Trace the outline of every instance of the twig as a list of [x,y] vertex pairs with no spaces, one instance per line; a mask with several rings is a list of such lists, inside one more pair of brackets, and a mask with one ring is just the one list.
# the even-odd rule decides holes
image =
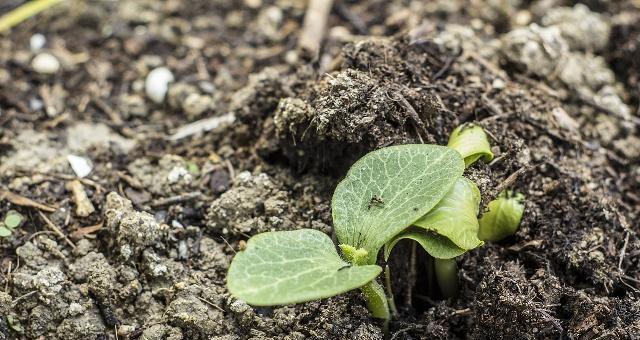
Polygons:
[[42,204],[20,195],[4,190],[0,189],[0,200],[5,199],[12,203],[20,206],[24,206],[31,207],[41,210],[49,212],[54,212],[56,209],[52,207]]
[[12,306],[15,306],[17,302],[36,293],[37,293],[37,290],[35,290],[21,296],[17,298],[12,301]]
[[218,310],[222,312],[225,312],[225,310],[219,306],[201,297],[197,296],[195,297],[197,298],[203,302],[204,302]]
[[100,98],[93,98],[92,100],[96,107],[108,115],[112,122],[116,125],[122,125],[123,121],[119,113],[111,108],[105,101]]
[[45,223],[55,234],[64,239],[66,243],[74,249],[76,248],[76,245],[63,233],[62,232],[50,219],[40,211],[38,211],[38,212],[41,217],[45,222]]
[[619,258],[618,268],[620,272],[624,272],[622,268],[622,264],[626,253],[626,249],[628,244],[629,238],[629,232],[627,229],[625,239]]
[[435,74],[434,74],[432,79],[434,80],[438,79],[444,75],[450,68],[454,60],[454,58],[450,56],[446,58],[444,66]]
[[397,95],[398,99],[405,108],[410,117],[415,124],[418,131],[418,136],[422,141],[422,134],[426,137],[428,136],[428,132],[423,122],[420,118],[417,112],[404,96],[398,90]]
[[344,1],[338,1],[335,8],[338,15],[340,16],[351,24],[358,34],[363,35],[367,35],[368,33],[367,24],[357,15],[351,11],[349,7],[344,4]]
[[298,44],[299,48],[305,53],[312,58],[317,58],[326,30],[329,15],[333,4],[333,0],[310,0],[305,15],[302,32],[299,37]]
[[510,175],[503,181],[498,185],[494,191],[496,194],[496,196],[506,188],[511,186],[515,182],[518,177],[518,176],[527,171],[533,167],[533,165],[529,164],[527,164],[516,171]]
[[150,207],[157,207],[166,205],[179,203],[181,202],[193,200],[201,197],[202,196],[201,192],[197,191],[196,192],[192,192],[155,200],[150,203]]

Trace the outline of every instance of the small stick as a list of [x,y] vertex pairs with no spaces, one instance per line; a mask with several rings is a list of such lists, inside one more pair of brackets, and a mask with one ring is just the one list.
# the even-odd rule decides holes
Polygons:
[[618,268],[620,272],[624,272],[622,268],[623,261],[626,253],[626,249],[628,244],[629,238],[629,232],[627,229],[626,233],[625,240],[622,248],[621,251],[619,259]]
[[65,188],[70,191],[71,191],[74,203],[76,204],[76,215],[82,217],[86,217],[90,215],[95,212],[95,208],[92,203],[89,199],[87,195],[81,182],[77,180],[73,180],[66,183]]
[[76,245],[68,238],[62,232],[46,215],[40,211],[38,211],[39,214],[46,224],[55,234],[64,239],[66,243],[74,249],[76,248]]
[[195,297],[197,298],[203,302],[204,302],[218,310],[222,312],[225,312],[225,310],[219,306],[201,297],[197,296]]
[[173,196],[165,198],[158,199],[151,202],[150,205],[151,207],[155,207],[167,205],[172,204],[193,200],[201,197],[203,195],[198,191],[192,192]]
[[532,168],[533,166],[529,164],[527,164],[516,171],[510,175],[496,187],[495,191],[496,195],[500,193],[501,191],[510,186],[515,182],[518,177],[518,176]]
[[20,206],[24,206],[31,207],[41,210],[49,212],[54,212],[56,209],[52,207],[42,204],[20,195],[4,190],[0,189],[0,200],[5,199],[12,203]]
[[17,302],[38,292],[36,291],[38,290],[34,290],[21,296],[17,298],[12,301],[12,306],[15,306]]
[[329,15],[333,4],[333,0],[310,0],[305,15],[302,32],[299,37],[298,44],[299,48],[313,58],[317,58],[325,33]]

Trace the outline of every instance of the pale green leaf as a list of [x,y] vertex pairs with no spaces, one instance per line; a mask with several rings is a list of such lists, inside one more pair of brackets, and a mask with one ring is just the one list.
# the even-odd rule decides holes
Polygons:
[[340,243],[350,245],[356,248],[363,248],[368,252],[370,264],[374,263],[381,247],[393,237],[429,211],[442,199],[462,173],[464,169],[464,162],[459,153],[452,149],[435,145],[413,144],[388,147],[374,151],[364,156],[353,165],[343,181],[339,183],[334,193],[332,203],[332,211],[334,226]]
[[479,222],[479,238],[485,241],[498,241],[515,233],[521,221],[524,211],[524,195],[517,193],[515,195],[510,191],[502,191],[498,198],[488,203],[488,211],[484,213]]
[[1,227],[0,225],[0,237],[7,237],[11,235],[11,230],[2,225]]
[[399,241],[403,239],[410,239],[418,242],[426,252],[435,258],[444,259],[454,258],[463,254],[468,251],[457,246],[449,239],[443,236],[427,230],[419,228],[412,228],[404,231],[393,238],[385,247],[385,259],[388,259],[392,250]]
[[446,237],[459,247],[463,249],[468,250],[475,248],[484,243],[477,237],[479,226],[477,217],[480,199],[480,193],[475,183],[463,177],[459,177],[452,189],[447,194],[436,206],[435,208],[415,222],[414,225],[434,232]]
[[4,220],[4,223],[7,228],[14,229],[18,227],[22,222],[23,218],[21,214],[17,212],[12,210],[7,213]]
[[465,166],[469,166],[482,157],[486,162],[491,161],[494,157],[486,133],[482,127],[472,124],[465,124],[457,127],[451,134],[447,146],[454,149],[460,153],[464,159],[465,163]]
[[339,256],[331,239],[325,234],[317,230],[303,229],[302,230],[273,232],[259,234],[248,240],[246,249],[235,256],[229,269],[227,277],[227,287],[232,295],[253,305],[260,306],[280,305],[303,302],[330,297],[361,287],[377,277],[382,270],[378,265],[353,266],[346,262]]

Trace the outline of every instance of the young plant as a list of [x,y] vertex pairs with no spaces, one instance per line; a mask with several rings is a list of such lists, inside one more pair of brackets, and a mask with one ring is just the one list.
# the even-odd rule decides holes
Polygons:
[[380,249],[394,237],[430,211],[444,198],[461,176],[464,168],[464,162],[460,154],[451,148],[433,145],[401,145],[376,150],[364,156],[353,165],[343,181],[338,184],[332,199],[332,216],[342,257],[338,252],[328,236],[320,232],[308,229],[264,233],[253,237],[248,241],[246,249],[235,256],[227,276],[227,285],[231,294],[253,305],[268,306],[304,302],[334,296],[356,288],[360,288],[374,317],[389,319],[389,310],[386,294],[376,279],[383,269],[375,264]]
[[22,224],[24,219],[22,215],[15,210],[8,211],[3,220],[0,224],[0,237],[7,237],[11,235],[16,228],[17,228]]
[[497,198],[488,204],[488,211],[484,213],[479,222],[479,238],[485,241],[498,241],[514,234],[517,230],[522,218],[524,211],[524,195],[520,193],[515,193],[509,190],[501,192]]
[[[401,239],[410,239],[417,242],[434,260],[427,263],[427,273],[431,273],[428,281],[436,281],[444,298],[450,298],[456,296],[459,289],[457,266],[455,258],[470,250],[483,245],[483,241],[478,236],[480,226],[477,218],[481,196],[478,188],[473,182],[461,176],[452,188],[434,209],[413,223],[413,228],[407,229],[390,240],[385,246],[385,258],[388,260],[392,250]],[[485,161],[490,161],[493,157],[487,135],[482,127],[472,124],[465,124],[454,129],[449,138],[448,147],[458,151],[464,159],[466,168],[470,166],[482,157]]]

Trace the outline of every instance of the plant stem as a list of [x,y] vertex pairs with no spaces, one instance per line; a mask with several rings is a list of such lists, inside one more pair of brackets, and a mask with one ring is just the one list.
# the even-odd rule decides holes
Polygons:
[[387,291],[388,298],[387,298],[389,306],[391,313],[392,316],[397,316],[398,314],[397,308],[396,308],[394,296],[392,288],[391,275],[390,270],[388,265],[385,265],[384,274],[385,272],[385,283]]
[[384,319],[386,324],[390,317],[388,301],[383,288],[375,279],[360,288],[365,297],[367,307],[373,316],[377,318]]
[[63,0],[34,0],[26,3],[8,13],[0,18],[0,32],[7,30],[27,19],[45,10],[62,1]]
[[436,279],[441,292],[444,298],[452,298],[458,295],[459,288],[459,280],[457,270],[457,264],[455,258],[449,259],[439,259],[435,258],[434,263],[435,271],[436,275]]

